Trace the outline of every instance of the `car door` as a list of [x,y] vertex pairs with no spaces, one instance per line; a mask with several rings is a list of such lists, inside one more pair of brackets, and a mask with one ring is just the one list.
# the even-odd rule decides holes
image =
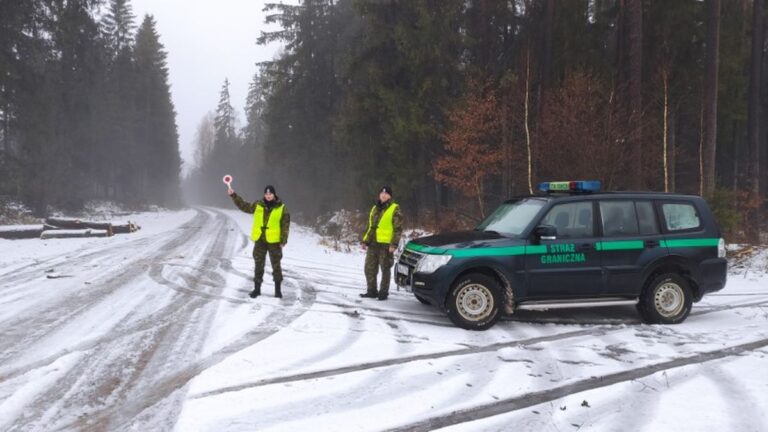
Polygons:
[[529,248],[531,252],[526,254],[526,268],[528,284],[527,299],[592,297],[600,294],[603,290],[603,282],[600,258],[596,245],[599,239],[596,235],[595,208],[592,200],[557,203],[544,215],[538,225],[547,225],[556,227],[556,238],[532,238],[534,245]]
[[605,276],[606,296],[638,296],[644,285],[643,270],[650,264],[668,253],[667,247],[663,244],[658,215],[651,200],[634,199],[599,200],[600,227],[602,236],[597,246],[600,251]]

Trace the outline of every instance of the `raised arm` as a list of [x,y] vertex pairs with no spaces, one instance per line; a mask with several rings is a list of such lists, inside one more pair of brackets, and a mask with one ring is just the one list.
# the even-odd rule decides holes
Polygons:
[[255,203],[250,203],[242,199],[242,198],[234,192],[230,195],[235,205],[242,211],[246,213],[253,214],[255,210]]

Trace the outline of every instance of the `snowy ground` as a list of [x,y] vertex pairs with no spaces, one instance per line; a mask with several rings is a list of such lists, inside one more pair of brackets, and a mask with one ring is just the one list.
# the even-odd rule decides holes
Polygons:
[[641,325],[633,308],[517,314],[486,332],[470,332],[453,327],[444,315],[417,302],[409,293],[393,291],[388,301],[361,300],[363,253],[341,254],[319,246],[317,236],[294,225],[283,263],[286,277],[283,300],[271,297],[273,287],[268,274],[260,298],[249,300],[253,263],[248,238],[250,216],[240,212],[208,208],[171,213],[147,213],[134,218],[144,228],[137,233],[102,239],[0,241],[0,431],[98,430],[259,431],[305,431],[428,430],[465,431],[768,430],[768,251],[760,252],[731,273],[726,289],[699,302],[686,322],[676,326]]

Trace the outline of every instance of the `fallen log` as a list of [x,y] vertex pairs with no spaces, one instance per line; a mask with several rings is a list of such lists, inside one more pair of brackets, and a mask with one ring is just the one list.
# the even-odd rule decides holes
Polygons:
[[9,225],[5,226],[0,226],[0,238],[5,239],[21,239],[38,238],[44,230],[43,225]]
[[125,234],[135,232],[140,228],[135,224],[129,221],[129,222],[124,223],[112,224],[112,230],[113,234]]
[[107,237],[111,234],[106,230],[89,229],[75,230],[65,230],[52,230],[42,231],[40,238],[44,240],[51,239],[74,238],[103,237]]
[[66,218],[58,218],[50,217],[45,219],[45,224],[51,226],[63,229],[70,229],[75,230],[90,229],[105,230],[108,232],[108,236],[112,236],[112,224],[109,222],[100,222]]

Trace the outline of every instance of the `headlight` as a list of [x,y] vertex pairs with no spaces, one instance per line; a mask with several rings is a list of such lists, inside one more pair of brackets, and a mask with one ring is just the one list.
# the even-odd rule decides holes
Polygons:
[[416,267],[415,272],[428,274],[432,273],[441,267],[449,262],[452,257],[451,255],[440,255],[426,254],[418,263]]
[[718,258],[725,258],[726,256],[726,247],[725,242],[723,238],[719,238],[718,249]]

